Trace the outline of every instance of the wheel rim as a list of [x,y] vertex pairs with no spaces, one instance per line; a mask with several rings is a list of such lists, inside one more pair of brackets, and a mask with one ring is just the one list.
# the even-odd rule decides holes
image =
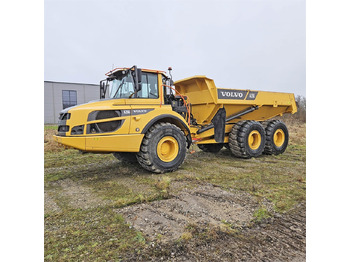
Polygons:
[[285,134],[282,129],[277,129],[274,134],[273,140],[274,138],[274,143],[277,147],[281,147],[284,143],[285,139]]
[[165,162],[170,162],[174,160],[177,156],[179,151],[179,147],[178,143],[176,139],[170,136],[165,136],[167,137],[163,137],[158,143],[157,148],[157,154],[160,160],[164,161]]
[[261,144],[261,135],[257,130],[253,130],[252,133],[251,131],[248,137],[248,143],[249,147],[253,150],[255,150],[259,148]]

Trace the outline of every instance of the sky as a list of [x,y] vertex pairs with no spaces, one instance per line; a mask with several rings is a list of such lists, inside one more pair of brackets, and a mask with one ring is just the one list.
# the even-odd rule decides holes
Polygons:
[[245,89],[284,92],[289,92],[306,97],[306,27],[305,0],[266,0],[262,1],[240,0],[233,1],[213,0],[167,0],[84,0],[45,0],[44,13],[44,80],[97,84],[105,77],[105,73],[115,67],[129,67],[136,65],[140,68],[156,69],[166,71],[170,65],[173,69],[173,79],[177,80],[196,75],[204,75],[214,80],[217,87],[239,89]]

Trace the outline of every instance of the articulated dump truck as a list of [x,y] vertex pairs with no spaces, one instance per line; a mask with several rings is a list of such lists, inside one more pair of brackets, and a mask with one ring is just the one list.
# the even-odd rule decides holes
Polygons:
[[217,88],[213,80],[204,76],[196,76],[173,82],[171,78],[162,71],[143,69],[134,66],[130,68],[117,68],[107,73],[107,78],[100,82],[100,100],[64,109],[59,115],[58,134],[54,136],[55,140],[63,145],[77,149],[83,152],[102,153],[111,153],[120,160],[125,162],[138,163],[146,170],[157,173],[176,171],[184,161],[187,151],[192,144],[196,144],[203,151],[217,153],[224,147],[228,148],[234,157],[243,158],[257,157],[262,154],[282,154],[286,149],[289,137],[287,127],[281,120],[268,120],[286,113],[295,113],[297,109],[294,94],[247,90]]

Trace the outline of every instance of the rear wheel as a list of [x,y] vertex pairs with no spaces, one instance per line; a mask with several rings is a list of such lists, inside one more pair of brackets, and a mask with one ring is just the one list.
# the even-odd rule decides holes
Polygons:
[[217,144],[197,144],[199,148],[205,152],[217,153],[221,150],[224,145],[225,144],[219,143],[215,143]]
[[181,129],[174,125],[169,123],[158,123],[151,127],[144,137],[141,147],[140,151],[136,155],[138,161],[141,166],[145,169],[152,172],[159,173],[170,172],[174,171],[180,167],[184,160],[186,155],[186,139]]
[[126,163],[137,163],[136,154],[137,153],[127,152],[116,152],[112,154],[114,155],[113,156],[119,160]]
[[262,154],[265,144],[265,131],[263,127],[259,122],[255,121],[247,120],[248,121],[243,121],[236,123],[230,133],[229,138],[229,147],[234,156],[242,158],[247,158],[256,157]]
[[288,130],[286,126],[282,121],[278,120],[273,120],[268,122],[266,128],[265,127],[266,137],[266,142],[264,152],[264,154],[273,155],[271,154],[277,155],[282,153],[286,150],[288,143],[289,139],[289,135]]

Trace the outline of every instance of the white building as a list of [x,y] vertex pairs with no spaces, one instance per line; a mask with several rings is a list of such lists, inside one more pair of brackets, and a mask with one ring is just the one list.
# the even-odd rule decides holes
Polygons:
[[62,82],[44,81],[44,124],[57,124],[58,120],[59,112],[65,108],[76,105],[86,103],[90,101],[100,99],[100,94],[99,85],[94,84],[90,84],[72,83]]

